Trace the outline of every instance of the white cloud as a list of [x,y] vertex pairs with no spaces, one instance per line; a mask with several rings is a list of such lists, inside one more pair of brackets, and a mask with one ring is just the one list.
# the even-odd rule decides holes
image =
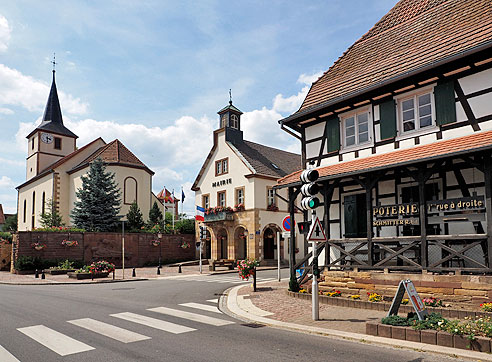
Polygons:
[[[50,89],[50,86],[29,76],[24,75],[15,69],[10,68],[0,63],[0,88],[3,90],[0,93],[0,106],[5,105],[20,106],[31,112],[41,112],[44,110]],[[81,115],[86,113],[88,108],[88,104],[82,102],[79,98],[75,98],[71,95],[60,91],[58,93],[63,114]]]
[[1,114],[9,115],[14,114],[14,110],[13,112],[12,110],[8,108],[4,108],[0,107],[0,114]]
[[10,40],[11,29],[7,20],[4,16],[0,15],[0,52],[5,52],[8,48],[8,44]]
[[14,187],[14,183],[10,178],[6,176],[2,176],[0,179],[0,188],[12,188]]
[[320,71],[313,74],[306,74],[304,73],[300,75],[297,81],[297,83],[304,84],[309,86],[317,80],[324,74],[322,73],[324,72]]

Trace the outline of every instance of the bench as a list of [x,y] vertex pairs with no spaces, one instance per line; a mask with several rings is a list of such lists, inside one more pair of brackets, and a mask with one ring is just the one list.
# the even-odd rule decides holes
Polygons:
[[219,259],[221,260],[216,260],[212,261],[211,265],[209,265],[209,270],[214,271],[215,271],[217,266],[226,267],[228,267],[229,270],[233,270],[235,266],[235,260],[229,259]]

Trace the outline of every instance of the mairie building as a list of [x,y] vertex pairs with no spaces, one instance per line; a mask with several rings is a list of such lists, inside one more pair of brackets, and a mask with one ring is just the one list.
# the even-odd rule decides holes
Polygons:
[[[322,204],[316,211],[327,233],[328,241],[321,246],[322,252],[319,265],[331,270],[357,270],[450,273],[492,273],[492,2],[488,0],[401,0],[379,21],[343,53],[340,57],[311,87],[299,110],[281,121],[281,125],[302,142],[302,169],[312,163],[319,173]],[[301,185],[300,170],[278,180],[278,190],[288,190],[293,199],[298,195]],[[475,292],[476,296],[486,296],[483,291]]]
[[[238,260],[248,258],[257,258],[263,265],[278,259],[278,234],[284,231],[282,224],[284,218],[289,215],[288,196],[286,190],[275,193],[273,189],[279,179],[301,168],[301,159],[300,155],[244,140],[241,128],[241,111],[230,101],[228,105],[219,111],[219,128],[213,132],[213,145],[192,187],[195,192],[195,204],[205,209],[205,222],[196,222],[198,239],[199,226],[205,226],[208,231],[203,250],[204,256],[212,261],[223,260]],[[282,261],[287,261],[290,251],[284,241],[280,246],[280,256]],[[294,246],[294,252],[303,257],[305,249]],[[302,217],[302,213],[295,213],[294,218]]]
[[53,78],[50,92],[42,121],[34,130],[27,135],[28,145],[26,165],[26,182],[17,187],[18,193],[18,231],[26,231],[41,227],[41,214],[45,212],[49,206],[48,201],[52,200],[61,216],[65,225],[72,225],[70,214],[77,199],[76,192],[82,185],[81,176],[87,175],[91,162],[100,157],[106,163],[106,171],[114,174],[116,182],[120,190],[121,200],[120,216],[125,217],[132,203],[136,201],[143,215],[144,220],[148,219],[149,210],[156,201],[163,211],[165,206],[152,192],[152,177],[154,173],[117,139],[107,144],[102,138],[98,138],[82,147],[77,147],[77,136],[64,125],[55,82],[55,74],[53,70]]

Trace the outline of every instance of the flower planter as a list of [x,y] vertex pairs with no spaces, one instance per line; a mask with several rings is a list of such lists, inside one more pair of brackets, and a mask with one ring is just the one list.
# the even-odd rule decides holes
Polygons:
[[15,274],[20,275],[26,275],[35,274],[35,270],[15,270]]
[[69,272],[68,274],[69,278],[73,278],[79,280],[90,279],[95,278],[93,279],[100,278],[105,278],[110,274],[107,272],[94,273],[92,277],[91,273],[81,273]]
[[42,250],[46,247],[42,246],[35,246],[34,249],[38,251]]
[[76,270],[74,269],[45,269],[44,272],[51,275],[63,275],[68,273],[69,272],[73,272]]
[[411,327],[392,326],[371,321],[366,323],[366,334],[376,336],[397,339],[436,345],[450,347],[460,349],[472,350],[482,352],[490,353],[492,339],[490,338],[478,336],[472,340],[463,335],[453,335],[446,332],[431,330],[415,330]]

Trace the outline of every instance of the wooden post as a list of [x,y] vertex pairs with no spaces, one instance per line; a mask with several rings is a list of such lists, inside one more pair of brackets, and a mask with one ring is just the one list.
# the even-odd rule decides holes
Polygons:
[[418,179],[419,201],[419,217],[420,227],[421,257],[421,264],[423,269],[427,269],[427,261],[428,257],[427,252],[428,251],[427,244],[426,214],[425,199],[425,183],[426,179],[422,170],[420,170],[418,174]]
[[291,226],[289,242],[289,248],[290,252],[289,257],[289,264],[290,276],[295,278],[295,268],[296,263],[295,254],[295,235],[296,237],[295,228],[295,207],[294,209],[295,194],[293,188],[289,187],[288,191],[289,199],[288,197],[289,203],[289,211],[291,223]]
[[487,258],[488,268],[491,269],[492,267],[492,173],[491,156],[489,152],[484,155],[484,170],[485,192],[485,205],[486,209],[487,231],[487,251],[488,253]]
[[[331,202],[333,195],[335,183],[331,185],[326,181],[323,185],[324,212],[324,218],[323,223],[325,231],[325,234],[328,240],[330,239],[330,210]],[[328,241],[326,241],[324,251],[325,249],[325,256],[324,265],[325,267],[330,264],[330,247]]]
[[369,181],[366,185],[366,204],[367,226],[367,234],[368,256],[368,262],[371,267],[374,263],[373,247],[372,236],[372,226],[373,222],[372,217],[372,190],[374,183]]

